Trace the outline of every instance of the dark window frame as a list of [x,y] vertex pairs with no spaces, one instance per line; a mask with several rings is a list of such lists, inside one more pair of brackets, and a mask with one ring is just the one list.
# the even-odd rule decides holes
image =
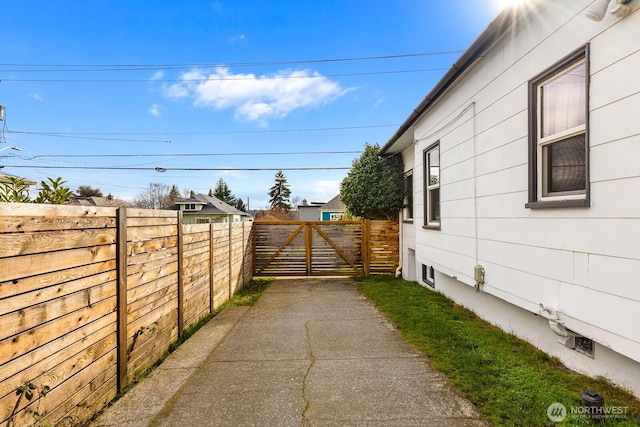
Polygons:
[[[533,209],[548,208],[581,207],[590,207],[590,190],[589,131],[590,127],[589,118],[590,57],[590,44],[586,45],[576,50],[530,80],[528,87],[529,105],[528,144],[529,155],[528,166],[528,202],[524,207]],[[540,200],[538,193],[538,165],[543,159],[538,157],[539,109],[538,89],[541,83],[569,68],[584,60],[586,81],[585,85],[585,186],[584,197],[548,200]]]
[[430,287],[435,289],[435,270],[432,266],[428,266],[424,264],[422,264],[422,281]]

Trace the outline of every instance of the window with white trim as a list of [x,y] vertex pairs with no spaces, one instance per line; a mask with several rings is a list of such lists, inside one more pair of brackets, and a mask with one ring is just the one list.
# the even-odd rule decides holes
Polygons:
[[440,227],[440,147],[439,142],[425,149],[423,162],[424,168],[424,209],[425,227],[439,229]]
[[532,80],[529,85],[530,115],[529,150],[529,202],[526,206],[530,208],[589,206],[588,133],[588,46],[571,54]]

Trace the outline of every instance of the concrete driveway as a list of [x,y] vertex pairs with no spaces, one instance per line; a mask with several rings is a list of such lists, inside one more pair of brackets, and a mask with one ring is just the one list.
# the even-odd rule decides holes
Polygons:
[[397,426],[487,426],[470,402],[464,399],[442,374],[433,370],[425,356],[403,340],[392,324],[376,310],[372,303],[358,292],[352,279],[284,279],[275,281],[253,307],[231,307],[226,309],[188,340],[157,369],[92,423],[92,427],[121,426]]

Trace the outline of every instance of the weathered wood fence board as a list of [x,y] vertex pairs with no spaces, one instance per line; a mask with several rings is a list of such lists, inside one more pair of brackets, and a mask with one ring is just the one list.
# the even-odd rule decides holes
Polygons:
[[[13,416],[15,425],[31,425],[34,421],[33,412],[56,414],[67,414],[69,405],[82,400],[82,385],[93,383],[98,387],[110,378],[104,374],[109,364],[115,366],[116,337],[115,332],[116,289],[115,260],[116,210],[105,208],[91,209],[72,207],[13,204],[0,204],[0,246],[0,382],[0,423],[4,423]],[[21,400],[19,404],[16,389],[28,382],[40,387],[46,385],[51,388],[45,399]],[[112,399],[115,394],[115,389],[107,393]]]
[[[126,365],[120,360],[120,369],[126,369],[126,376],[122,377],[121,382],[126,383],[130,381],[140,372],[145,370],[153,360],[158,360],[171,344],[178,340],[178,331],[176,327],[178,319],[178,298],[159,302],[167,294],[176,293],[178,284],[178,235],[180,225],[171,221],[176,218],[176,213],[169,211],[156,212],[142,209],[126,209],[126,234],[128,255],[134,255],[127,264],[127,286],[126,295],[127,299],[126,340]],[[136,273],[129,275],[128,263],[136,265]],[[164,265],[158,265],[158,259],[162,259]],[[138,309],[132,310],[131,305],[135,305]],[[135,220],[134,226],[130,220]]]
[[184,244],[183,257],[183,272],[185,306],[184,321],[186,325],[191,325],[195,323],[210,312],[210,298],[211,286],[209,275],[212,262],[211,245],[210,241],[211,237],[211,228],[209,224],[184,225],[183,246]]
[[[0,427],[11,422],[15,425],[32,425],[36,411],[50,422],[83,423],[108,404],[122,387],[139,372],[154,364],[183,331],[226,301],[252,277],[251,223],[183,225],[179,212],[127,209],[0,203]],[[29,401],[16,395],[18,388],[28,383],[51,388],[46,397]]]
[[369,263],[370,273],[375,274],[396,272],[394,270],[398,267],[399,257],[399,223],[387,221],[371,221],[369,235],[370,239],[369,248],[369,254],[370,258]]

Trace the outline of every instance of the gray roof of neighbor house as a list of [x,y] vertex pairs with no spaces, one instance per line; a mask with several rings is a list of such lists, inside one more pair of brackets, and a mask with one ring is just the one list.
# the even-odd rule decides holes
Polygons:
[[186,204],[200,204],[204,207],[197,213],[214,214],[232,214],[244,216],[250,216],[248,213],[241,211],[230,205],[220,200],[215,197],[202,194],[195,194],[186,199],[180,199],[169,209],[175,210],[179,210],[179,205]]
[[88,196],[90,197],[77,197],[67,203],[69,205],[93,206],[100,207],[128,207],[132,205],[123,200],[115,198],[110,195],[106,197]]
[[338,195],[331,199],[330,201],[319,207],[319,210],[331,210],[342,211],[346,210],[346,205],[340,200],[340,196]]
[[381,149],[379,153],[381,156],[393,154],[402,150],[390,151],[398,141],[402,139],[406,146],[414,140],[411,134],[411,141],[406,140],[410,136],[404,135],[416,122],[457,80],[503,36],[511,27],[513,23],[522,18],[522,15],[518,13],[518,6],[512,6],[504,9],[489,25],[485,30],[461,56],[414,110],[389,140]]

